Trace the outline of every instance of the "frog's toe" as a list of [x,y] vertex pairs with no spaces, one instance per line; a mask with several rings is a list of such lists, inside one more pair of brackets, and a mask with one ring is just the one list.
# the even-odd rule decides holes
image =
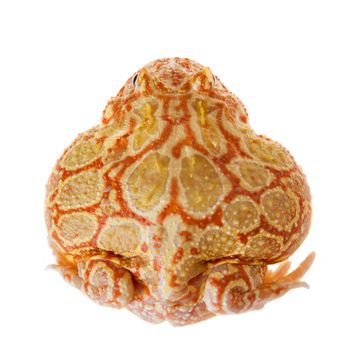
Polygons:
[[92,258],[87,261],[78,263],[79,273],[83,281],[82,288],[83,292],[97,303],[103,305],[117,308],[121,308],[127,305],[132,300],[134,292],[134,287],[131,275],[129,271],[112,261],[101,258]]
[[268,270],[265,275],[264,278],[264,283],[270,283],[270,282],[278,280],[284,277],[288,272],[291,266],[291,262],[289,261],[285,261],[281,263],[280,263],[276,270],[272,271],[273,270]]

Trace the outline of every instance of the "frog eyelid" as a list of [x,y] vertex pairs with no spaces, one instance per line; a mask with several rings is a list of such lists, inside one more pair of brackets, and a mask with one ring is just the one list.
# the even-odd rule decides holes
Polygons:
[[132,81],[133,85],[136,86],[136,84],[138,77],[138,73],[136,73],[133,78]]

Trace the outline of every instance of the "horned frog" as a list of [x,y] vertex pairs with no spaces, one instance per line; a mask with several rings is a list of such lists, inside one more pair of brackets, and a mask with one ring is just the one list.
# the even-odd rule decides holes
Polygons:
[[[46,217],[50,243],[57,259],[55,267],[65,279],[99,304],[119,308],[125,307],[146,321],[157,323],[167,320],[175,325],[185,325],[204,320],[219,314],[238,313],[263,307],[265,303],[281,296],[291,289],[308,285],[300,280],[312,263],[314,256],[312,252],[294,272],[288,273],[290,263],[286,260],[300,245],[309,231],[311,218],[311,201],[309,188],[302,170],[288,152],[281,145],[262,135],[258,135],[250,128],[246,110],[238,98],[227,90],[217,77],[207,68],[189,59],[169,58],[151,62],[131,77],[115,97],[111,98],[104,111],[101,123],[78,136],[57,162],[47,184]],[[275,271],[268,270],[267,265],[284,261]]]

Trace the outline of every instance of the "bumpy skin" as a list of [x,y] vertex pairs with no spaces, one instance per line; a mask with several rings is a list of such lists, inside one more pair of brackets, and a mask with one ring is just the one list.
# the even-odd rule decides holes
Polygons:
[[310,192],[304,175],[292,157],[282,146],[266,137],[255,134],[248,124],[247,112],[238,98],[228,91],[209,69],[189,59],[171,58],[151,62],[130,78],[116,96],[108,102],[99,125],[79,135],[65,151],[53,170],[47,186],[46,217],[50,243],[57,258],[56,267],[69,282],[80,289],[98,303],[118,308],[125,307],[145,320],[156,323],[167,320],[176,325],[184,325],[200,321],[218,314],[234,313],[260,308],[268,301],[276,298],[293,288],[307,285],[299,280],[312,263],[313,253],[295,270],[287,275],[289,263],[284,261],[275,272],[268,271],[267,266],[287,259],[300,245],[309,231],[311,217]]

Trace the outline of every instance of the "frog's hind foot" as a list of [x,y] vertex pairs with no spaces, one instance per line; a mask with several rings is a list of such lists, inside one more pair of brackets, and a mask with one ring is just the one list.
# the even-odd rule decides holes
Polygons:
[[[287,274],[291,266],[291,261],[285,261],[280,264],[275,271],[268,270],[264,276],[263,285],[267,285],[273,283],[285,281],[299,281],[305,274],[311,266],[313,262],[315,257],[315,253],[313,252],[306,257],[302,263],[293,271]],[[302,282],[304,287],[308,287],[307,283]]]
[[288,273],[290,266],[290,262],[283,262],[274,272],[270,271],[266,272],[263,267],[255,265],[245,265],[225,264],[214,267],[207,280],[204,292],[204,300],[209,311],[217,314],[236,313],[262,308],[268,302],[280,297],[292,289],[300,287],[308,287],[307,283],[300,280],[308,270],[312,264],[316,253],[311,253],[307,257],[294,271]]
[[59,272],[68,283],[79,289],[98,304],[106,306],[110,306],[116,308],[122,308],[129,304],[133,297],[134,291],[134,284],[130,272],[113,261],[98,256],[94,256],[87,259],[83,259],[79,261],[77,267],[60,265],[52,265],[48,267]]

